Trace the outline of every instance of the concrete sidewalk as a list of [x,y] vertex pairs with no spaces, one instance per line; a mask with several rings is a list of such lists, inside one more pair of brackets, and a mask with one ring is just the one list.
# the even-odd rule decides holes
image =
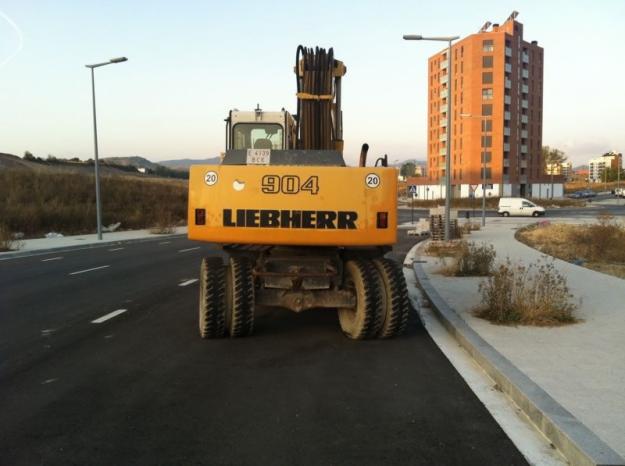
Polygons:
[[186,235],[188,227],[176,227],[174,233],[170,234],[152,234],[149,229],[112,232],[102,234],[103,240],[97,240],[97,234],[76,235],[72,236],[65,236],[57,238],[43,238],[20,240],[21,246],[17,251],[0,252],[0,260],[15,257],[20,257],[57,251],[63,251],[84,248],[88,248],[117,243],[122,243],[148,241],[174,236]]
[[[571,293],[582,302],[576,315],[584,321],[573,325],[551,328],[497,326],[473,316],[470,311],[482,301],[477,289],[482,278],[449,278],[436,273],[440,266],[437,259],[422,256],[423,266],[430,283],[447,304],[480,336],[618,453],[625,457],[625,280],[595,272],[560,260],[555,260],[555,267],[566,276]],[[489,243],[495,247],[499,261],[509,257],[513,262],[534,263],[545,255],[514,240],[515,229],[529,221],[508,219],[491,219],[484,230],[472,234],[468,240]]]

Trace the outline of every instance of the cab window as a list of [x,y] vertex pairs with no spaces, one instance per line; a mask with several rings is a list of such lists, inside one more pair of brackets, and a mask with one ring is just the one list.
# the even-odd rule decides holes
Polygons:
[[529,202],[525,201],[523,201],[522,204],[523,207],[535,207],[535,205]]
[[283,129],[279,124],[257,123],[236,123],[233,128],[233,149],[265,149],[278,150],[283,148]]

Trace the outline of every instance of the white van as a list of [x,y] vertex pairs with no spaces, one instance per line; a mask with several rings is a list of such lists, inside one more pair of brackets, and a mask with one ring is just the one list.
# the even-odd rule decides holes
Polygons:
[[500,198],[498,210],[498,214],[504,216],[533,216],[535,217],[545,215],[545,209],[524,198],[514,197],[509,197],[507,198]]

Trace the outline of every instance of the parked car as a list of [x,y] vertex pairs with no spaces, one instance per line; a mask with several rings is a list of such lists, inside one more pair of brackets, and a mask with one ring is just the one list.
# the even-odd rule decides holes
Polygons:
[[571,198],[572,199],[579,199],[583,198],[583,192],[581,191],[577,191],[567,195],[567,197]]
[[588,189],[581,191],[583,199],[584,198],[590,198],[595,197],[597,196],[596,192],[593,191],[589,189]]
[[616,188],[614,191],[614,195],[617,197],[625,197],[625,188]]
[[546,211],[543,207],[537,205],[526,199],[518,197],[510,197],[506,198],[500,198],[498,210],[498,214],[506,217],[509,216],[544,216]]

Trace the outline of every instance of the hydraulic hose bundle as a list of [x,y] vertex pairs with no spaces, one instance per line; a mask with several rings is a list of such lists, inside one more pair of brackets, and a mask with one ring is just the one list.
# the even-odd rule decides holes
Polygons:
[[318,47],[314,49],[299,46],[297,50],[295,71],[297,82],[297,115],[298,123],[297,148],[307,150],[338,150],[342,152],[342,137],[340,103],[340,80],[345,72],[345,66],[339,61],[334,59],[333,49],[326,50]]

